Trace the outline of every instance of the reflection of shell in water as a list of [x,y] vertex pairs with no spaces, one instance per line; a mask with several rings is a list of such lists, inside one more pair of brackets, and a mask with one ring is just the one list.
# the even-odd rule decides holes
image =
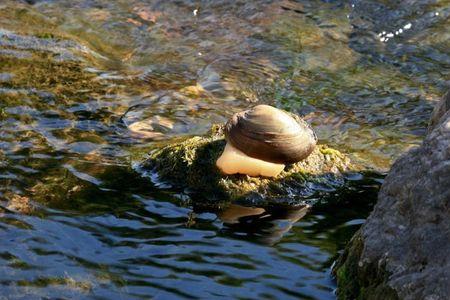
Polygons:
[[226,139],[235,147],[251,157],[274,163],[295,163],[305,158],[314,150],[317,140],[316,136],[311,128],[306,122],[299,118],[295,118],[283,111],[267,105],[259,105],[249,110],[234,114],[231,119],[227,122],[225,130]]
[[235,204],[232,204],[218,213],[219,217],[229,229],[235,229],[240,232],[246,232],[250,234],[256,234],[258,240],[267,244],[271,245],[279,241],[292,227],[295,223],[306,215],[310,208],[308,205],[303,206],[281,207],[269,207],[265,208],[257,207],[248,207]]
[[242,217],[256,216],[260,216],[267,211],[263,208],[257,207],[250,207],[233,204],[232,204],[225,209],[219,212],[219,216],[221,220],[225,223],[230,224],[235,224],[239,223],[239,219],[244,218]]

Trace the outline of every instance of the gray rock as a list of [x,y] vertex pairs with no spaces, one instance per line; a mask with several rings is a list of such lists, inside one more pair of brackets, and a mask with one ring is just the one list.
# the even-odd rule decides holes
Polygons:
[[395,162],[380,191],[377,204],[367,221],[354,237],[334,268],[338,284],[338,296],[342,299],[450,299],[450,104],[450,95],[448,92],[434,110],[429,132],[421,146],[408,152]]

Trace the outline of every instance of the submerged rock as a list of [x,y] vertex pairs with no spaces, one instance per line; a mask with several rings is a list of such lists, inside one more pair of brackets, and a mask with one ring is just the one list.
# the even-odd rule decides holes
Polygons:
[[148,158],[140,165],[141,169],[151,171],[158,179],[168,183],[177,188],[181,188],[205,202],[218,204],[238,200],[254,204],[263,205],[268,203],[293,204],[305,204],[306,200],[317,192],[326,191],[333,191],[345,184],[344,173],[355,169],[347,157],[338,151],[323,145],[318,145],[308,158],[295,164],[289,165],[275,179],[256,177],[251,177],[244,175],[222,175],[215,165],[217,159],[223,151],[226,143],[224,139],[222,126],[215,125],[207,136],[201,137],[197,136],[167,145],[150,153]]
[[340,299],[448,299],[450,295],[450,143],[450,110],[448,93],[437,106],[433,114],[429,132],[421,146],[409,152],[395,162],[380,191],[377,205],[365,224],[354,237],[334,268],[338,285],[338,295]]

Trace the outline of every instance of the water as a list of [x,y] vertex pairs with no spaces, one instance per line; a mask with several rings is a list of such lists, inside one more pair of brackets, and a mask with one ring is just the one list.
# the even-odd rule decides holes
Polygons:
[[372,208],[383,175],[356,177],[348,189],[318,196],[321,203],[308,212],[302,207],[264,211],[260,208],[231,207],[226,211],[210,210],[189,205],[196,200],[164,186],[155,186],[131,168],[152,146],[185,136],[205,133],[212,123],[223,122],[233,113],[259,102],[271,104],[302,114],[315,128],[321,141],[341,150],[382,175],[397,156],[421,142],[432,107],[449,84],[450,62],[450,4],[446,1],[252,1],[150,1],[138,0],[16,1],[2,0],[0,4],[0,239],[0,298],[25,299],[85,298],[110,299],[154,298],[333,299],[335,286],[330,274],[331,264]]

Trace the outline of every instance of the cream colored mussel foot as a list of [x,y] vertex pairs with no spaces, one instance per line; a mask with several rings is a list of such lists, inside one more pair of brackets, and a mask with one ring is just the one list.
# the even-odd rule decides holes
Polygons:
[[227,143],[225,147],[224,151],[217,161],[216,166],[220,169],[222,173],[229,175],[234,174],[244,174],[255,177],[258,176],[271,177],[275,177],[284,169],[285,165],[269,162],[254,158],[248,156],[241,151],[236,148],[229,143]]

